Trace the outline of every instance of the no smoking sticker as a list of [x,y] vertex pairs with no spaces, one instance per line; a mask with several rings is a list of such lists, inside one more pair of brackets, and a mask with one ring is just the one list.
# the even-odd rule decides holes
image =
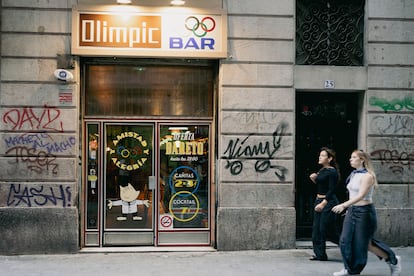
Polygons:
[[164,214],[160,215],[159,227],[164,230],[173,229],[173,217],[171,215],[167,214]]

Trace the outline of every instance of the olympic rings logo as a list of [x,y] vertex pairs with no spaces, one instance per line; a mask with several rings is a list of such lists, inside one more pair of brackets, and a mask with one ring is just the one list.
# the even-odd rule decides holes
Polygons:
[[136,170],[144,166],[150,155],[150,148],[148,148],[148,143],[143,136],[138,133],[131,131],[126,131],[116,135],[116,139],[112,140],[113,147],[109,147],[109,153],[114,164],[122,170],[127,170],[129,171]]
[[127,158],[131,156],[133,158],[135,158],[143,153],[142,149],[138,147],[130,149],[125,148],[124,146],[118,146],[116,150],[117,154],[123,157],[123,158]]
[[200,37],[204,37],[207,33],[212,31],[215,29],[216,25],[215,20],[211,17],[208,16],[203,18],[201,21],[196,17],[194,16],[190,16],[186,18],[185,23],[185,28],[190,31],[192,31],[195,36]]

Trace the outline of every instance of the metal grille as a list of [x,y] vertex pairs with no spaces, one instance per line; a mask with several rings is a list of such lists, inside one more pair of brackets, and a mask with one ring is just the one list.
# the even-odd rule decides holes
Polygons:
[[365,0],[297,0],[296,11],[296,64],[301,65],[326,65],[349,66],[359,66],[363,65],[363,50],[364,10]]

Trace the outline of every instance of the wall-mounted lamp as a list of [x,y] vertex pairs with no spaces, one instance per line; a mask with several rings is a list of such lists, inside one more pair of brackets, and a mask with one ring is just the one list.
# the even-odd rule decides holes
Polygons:
[[119,4],[131,4],[131,0],[117,0],[116,2]]
[[184,5],[185,3],[185,1],[183,0],[173,0],[169,3],[172,5],[177,6]]

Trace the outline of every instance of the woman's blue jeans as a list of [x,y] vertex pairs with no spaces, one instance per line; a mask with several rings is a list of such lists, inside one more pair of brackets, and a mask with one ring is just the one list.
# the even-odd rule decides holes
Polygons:
[[367,262],[368,246],[371,241],[374,245],[378,247],[388,254],[389,258],[388,258],[391,263],[396,263],[395,254],[387,245],[378,240],[372,238],[377,226],[377,217],[375,208],[373,204],[363,206],[352,206],[348,208],[344,221],[340,242],[340,248],[344,264],[349,274],[359,274],[365,267]]

